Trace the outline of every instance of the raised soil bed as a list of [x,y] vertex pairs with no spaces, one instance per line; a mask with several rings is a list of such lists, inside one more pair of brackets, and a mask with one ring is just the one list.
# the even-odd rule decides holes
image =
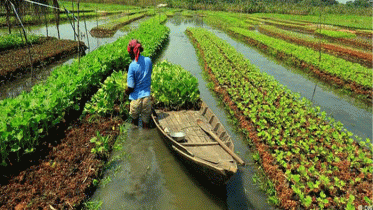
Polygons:
[[287,36],[283,34],[268,30],[264,28],[260,27],[259,26],[259,31],[264,34],[281,39],[304,46],[309,47],[315,50],[319,50],[321,46],[321,48],[323,52],[340,57],[351,62],[358,63],[369,68],[373,68],[373,58],[372,53],[365,52],[346,48],[347,47],[339,46],[334,44],[322,43],[321,44],[294,37]]
[[106,158],[101,158],[90,152],[95,143],[90,143],[91,138],[95,137],[98,130],[103,137],[109,135],[113,137],[110,143],[110,147],[113,145],[115,138],[119,133],[119,125],[124,122],[118,118],[100,118],[94,122],[89,122],[89,116],[86,116],[82,121],[76,120],[61,136],[54,136],[54,143],[47,143],[43,149],[49,152],[40,151],[39,154],[46,153],[45,157],[36,158],[29,160],[31,166],[26,168],[18,165],[9,166],[15,172],[4,177],[3,172],[0,185],[0,209],[73,209],[80,208],[89,195],[94,191],[93,180],[100,177]]
[[[78,53],[78,49],[80,45],[80,51],[84,52],[87,48],[83,42],[79,42],[70,40],[58,40],[57,38],[47,37],[46,38],[42,38],[38,44],[33,44],[30,48],[32,66],[37,67],[35,66],[47,65],[62,58]],[[28,47],[21,48],[12,50],[4,51],[0,54],[0,80],[8,80],[14,78],[15,75],[21,72],[29,71],[31,67],[30,58]]]
[[[321,80],[330,84],[345,88],[355,93],[364,97],[363,101],[368,103],[372,103],[371,102],[373,95],[373,89],[370,87],[365,87],[360,85],[353,81],[346,81],[336,76],[330,74],[319,69],[313,65],[301,60],[299,60],[291,55],[289,55],[283,52],[277,52],[276,58],[280,60],[288,61],[288,60],[292,61],[293,65],[299,68],[307,70]],[[271,49],[271,47],[257,41],[253,39],[233,32],[234,31],[229,31],[230,34],[236,37],[243,39],[247,43],[258,48],[265,52],[276,49]]]
[[117,31],[117,30],[126,25],[132,22],[142,18],[146,16],[145,14],[144,14],[140,16],[132,19],[130,19],[124,22],[116,24],[115,27],[113,27],[109,29],[104,28],[99,26],[92,29],[91,29],[90,33],[93,37],[98,38],[112,37]]

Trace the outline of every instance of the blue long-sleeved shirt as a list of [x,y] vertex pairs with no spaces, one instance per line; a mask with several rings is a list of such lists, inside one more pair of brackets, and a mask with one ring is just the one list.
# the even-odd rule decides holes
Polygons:
[[151,60],[149,57],[145,57],[141,55],[140,54],[138,61],[133,60],[129,66],[129,68],[127,78],[127,83],[128,87],[133,88],[134,88],[134,91],[129,95],[129,99],[131,100],[135,100],[149,96],[150,96],[151,92],[150,90],[151,88],[151,82],[152,64]]

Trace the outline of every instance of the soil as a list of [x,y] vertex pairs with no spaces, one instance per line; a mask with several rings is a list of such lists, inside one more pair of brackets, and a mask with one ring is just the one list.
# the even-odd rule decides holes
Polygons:
[[[86,48],[87,48],[83,42],[79,42],[70,40],[59,40],[56,38],[49,37],[45,37],[38,43],[30,46],[31,58],[32,66],[34,67],[43,65],[47,65],[51,63],[64,57],[78,53],[78,46],[80,45],[81,52],[84,52]],[[1,52],[0,57],[0,80],[6,80],[13,79],[16,74],[20,72],[29,71],[31,67],[30,60],[30,55],[28,47],[25,46],[24,48],[19,48]]]
[[[3,180],[0,184],[0,209],[69,209],[80,208],[84,200],[94,191],[93,180],[100,177],[107,156],[98,156],[90,152],[95,145],[90,143],[90,139],[96,136],[96,131],[99,131],[102,136],[112,135],[109,145],[112,146],[116,137],[119,133],[119,125],[124,122],[119,118],[100,118],[91,123],[89,120],[90,116],[86,116],[82,121],[77,120],[64,132],[64,136],[56,146],[48,145],[49,152],[47,156],[38,160],[32,165],[9,176],[8,180]],[[11,167],[19,167],[15,165]]]

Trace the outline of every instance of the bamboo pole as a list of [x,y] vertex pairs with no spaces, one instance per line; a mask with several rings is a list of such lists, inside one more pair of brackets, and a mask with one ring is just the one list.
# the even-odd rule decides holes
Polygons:
[[[73,0],[71,0],[72,6],[72,12],[74,18],[74,5]],[[74,41],[76,41],[76,33],[74,33]],[[73,23],[75,29],[75,20],[73,17]]]
[[8,2],[5,2],[5,6],[4,4],[6,11],[6,20],[8,27],[9,34],[11,34],[12,30],[11,32],[11,26],[10,17],[11,11],[10,6]]
[[44,14],[44,18],[46,26],[46,36],[48,37],[49,36],[48,29],[48,22],[46,12],[47,11],[45,8],[43,9],[42,10]]
[[60,21],[60,7],[58,2],[56,1],[58,0],[53,0],[54,6],[55,7],[59,9],[55,9],[56,21],[56,26],[58,35],[58,39],[60,39],[59,23]]
[[19,16],[13,3],[8,0],[6,0],[12,7],[17,19],[19,20],[22,30],[23,34],[25,38],[25,42],[28,50],[30,65],[31,71],[31,85],[32,87],[33,79],[33,69],[32,56],[29,44],[27,37],[27,35],[25,29]]
[[78,23],[77,27],[78,41],[78,61],[80,64],[80,15],[79,8],[80,0],[78,0],[77,3],[77,10],[78,18],[77,25]]

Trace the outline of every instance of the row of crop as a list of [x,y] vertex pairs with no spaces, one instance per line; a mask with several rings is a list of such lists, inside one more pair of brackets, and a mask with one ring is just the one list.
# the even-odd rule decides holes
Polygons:
[[315,33],[321,35],[329,37],[338,38],[356,38],[356,34],[350,32],[338,31],[329,30],[321,29],[322,30],[319,29],[315,30]]
[[[246,15],[245,14],[242,18],[242,14],[233,14],[222,12],[210,12],[209,15],[208,21],[212,24],[217,24],[221,27],[223,28],[227,28],[235,26],[236,27],[240,27],[248,29],[254,29],[254,25],[258,24],[259,23],[253,20],[249,20],[245,19]],[[211,23],[215,21],[220,21],[215,23]]]
[[[198,80],[189,72],[184,69],[180,66],[171,63],[165,60],[156,64],[153,68],[152,73],[152,80],[151,93],[154,100],[153,103],[153,107],[157,108],[157,107],[168,110],[179,110],[183,108],[198,108],[200,100],[200,95],[198,87]],[[83,113],[87,114],[104,116],[113,113],[115,104],[119,104],[119,108],[118,113],[123,117],[128,117],[129,109],[129,103],[128,96],[125,95],[125,90],[127,87],[127,72],[123,71],[115,72],[109,77],[105,81],[97,92],[86,105]]]
[[357,37],[355,38],[349,38],[343,37],[344,35],[340,33],[342,32],[327,31],[321,32],[315,31],[315,35],[333,42],[339,43],[350,46],[356,48],[368,51],[372,52],[371,51],[373,50],[372,41],[368,39],[362,39]]
[[[49,22],[55,22],[57,17],[53,14],[48,14],[48,15],[40,17],[33,15],[27,15],[22,17],[22,21],[23,25],[40,24],[44,23],[46,18]],[[91,18],[91,17],[95,17],[99,15],[104,13],[88,12],[88,13],[84,13],[80,14],[80,17]],[[60,15],[60,21],[63,21],[72,20],[73,18],[72,14],[68,14],[64,13]],[[4,17],[0,17],[0,27],[6,27],[7,25],[6,18]],[[10,17],[10,23],[13,25],[19,25],[19,20],[14,17]],[[119,12],[112,12],[109,14],[114,14]],[[104,14],[107,15],[107,13]]]
[[276,27],[268,25],[262,25],[258,27],[260,32],[270,36],[278,38],[295,43],[301,45],[312,48],[316,50],[322,49],[323,52],[344,58],[344,59],[353,62],[358,63],[372,69],[372,64],[373,60],[372,53],[357,50],[343,46],[330,43],[325,40],[319,40],[312,38],[303,36],[293,32],[280,29]]
[[104,75],[115,69],[121,69],[130,63],[130,58],[126,51],[126,47],[128,43],[132,38],[136,38],[142,41],[144,48],[144,56],[153,56],[156,51],[160,49],[161,43],[168,38],[169,29],[165,26],[161,25],[159,21],[164,21],[167,17],[164,15],[159,18],[151,19],[141,24],[138,29],[112,43],[103,46],[77,61],[70,65],[65,65],[55,69],[44,83],[35,85],[29,93],[24,92],[17,97],[12,99],[7,99],[0,101],[0,133],[1,164],[6,166],[8,157],[11,152],[21,156],[25,152],[32,152],[39,143],[40,139],[48,133],[48,130],[54,127],[62,121],[74,109],[79,110],[86,101],[81,101],[88,97],[91,90],[98,86],[100,81]]
[[198,80],[189,72],[184,69],[179,65],[175,65],[167,61],[163,61],[156,64],[153,69],[152,78],[152,95],[155,100],[154,103],[154,107],[158,107],[163,109],[172,110],[188,109],[193,108],[198,108],[200,100],[200,95],[198,87]]
[[[279,56],[280,54],[287,55],[289,60],[302,67],[307,66],[328,74],[340,79],[346,83],[354,86],[356,85],[361,87],[355,92],[363,94],[371,98],[372,90],[371,84],[372,78],[371,69],[364,67],[359,64],[350,62],[321,52],[321,62],[319,52],[316,51],[309,48],[289,43],[285,41],[274,38],[251,31],[236,27],[228,29],[233,33],[251,41],[256,45],[262,45],[266,46],[266,50],[275,56]],[[355,90],[352,86],[346,86],[350,89]],[[359,91],[366,91],[364,92],[357,92]]]
[[[274,25],[278,27],[288,28],[302,30],[300,31],[306,32],[319,34],[327,37],[338,38],[356,38],[356,34],[351,32],[339,31],[335,28],[334,31],[332,26],[328,26],[329,27],[332,27],[328,30],[324,29],[318,29],[318,26],[313,24],[300,24],[296,22],[290,21],[279,21],[276,19],[264,19],[263,22],[267,24]],[[322,27],[327,27],[326,25]]]
[[215,90],[223,94],[223,100],[231,109],[242,126],[250,126],[244,132],[254,143],[258,149],[265,172],[274,184],[277,198],[272,197],[272,201],[287,209],[296,208],[322,208],[353,209],[353,206],[372,204],[373,194],[367,190],[373,187],[372,178],[373,167],[371,153],[363,147],[367,142],[370,148],[373,147],[369,139],[362,141],[360,146],[351,138],[353,134],[345,130],[340,122],[335,123],[333,119],[326,116],[326,112],[320,112],[320,107],[313,107],[309,101],[292,92],[277,82],[274,78],[262,73],[231,46],[206,30],[193,28],[188,30],[188,34],[192,37],[205,63],[205,68],[211,72],[215,86]]
[[114,33],[121,27],[134,21],[142,18],[147,14],[141,13],[135,13],[135,14],[128,16],[122,17],[118,19],[115,19],[105,24],[97,26],[91,29],[90,33],[103,32],[112,34]]
[[[25,37],[24,39],[23,35],[17,33],[17,34],[2,35],[0,38],[0,51],[2,51],[19,47],[25,46],[26,42]],[[39,35],[29,34],[27,36],[29,44],[34,44],[39,42],[41,37],[43,37]]]
[[262,22],[266,24],[275,26],[280,28],[287,29],[297,30],[303,33],[314,33],[314,32],[317,28],[316,26],[310,25],[302,25],[291,23],[280,22],[270,19],[262,19]]
[[[352,28],[361,29],[372,30],[372,23],[371,16],[344,15],[345,14],[330,14],[324,13],[326,14],[322,14],[322,23],[337,26]],[[258,13],[253,15],[253,16],[258,17],[277,18],[276,19],[296,21],[301,22],[305,21],[307,22],[311,22],[317,24],[320,22],[320,16],[318,15],[294,15],[284,14],[262,13]]]
[[279,22],[274,20],[268,19],[263,19],[264,23],[288,30],[294,30],[303,33],[314,34],[323,38],[327,39],[331,41],[345,44],[349,45],[353,47],[371,51],[372,49],[372,42],[368,40],[357,38],[355,33],[349,32],[345,32],[333,26],[328,26],[322,25],[328,28],[320,30],[317,25],[302,25],[294,24]]
[[302,21],[286,20],[282,19],[270,18],[262,18],[265,19],[269,19],[275,21],[289,24],[298,25],[304,26],[312,24],[309,22]]
[[36,45],[32,45],[30,49],[34,55],[30,59],[27,48],[18,49],[14,51],[9,51],[0,56],[1,61],[0,64],[0,78],[6,80],[13,78],[19,71],[23,73],[29,70],[30,66],[43,65],[47,65],[68,55],[72,55],[78,53],[79,49],[82,53],[87,48],[83,42],[79,42],[72,40],[60,40],[54,37],[46,37],[40,39],[40,43]]

